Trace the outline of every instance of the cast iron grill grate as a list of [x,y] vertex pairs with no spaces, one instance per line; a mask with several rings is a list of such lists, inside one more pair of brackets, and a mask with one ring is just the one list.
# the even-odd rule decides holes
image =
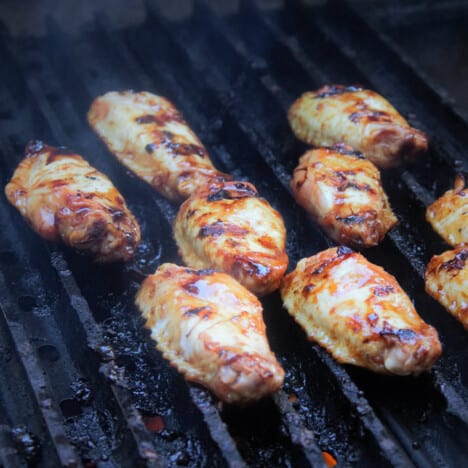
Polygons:
[[[51,19],[44,38],[13,38],[4,33],[0,49],[1,182],[4,186],[22,155],[25,142],[34,138],[75,149],[114,180],[142,225],[143,241],[133,262],[127,265],[99,266],[67,249],[47,244],[30,231],[2,195],[0,213],[2,244],[0,273],[2,357],[0,361],[0,459],[4,466],[20,466],[30,462],[45,466],[138,466],[323,466],[322,449],[333,454],[342,466],[461,466],[468,457],[463,441],[467,434],[467,337],[462,327],[425,294],[421,274],[430,256],[445,247],[424,221],[424,207],[450,186],[456,171],[466,170],[467,123],[372,29],[346,4],[332,1],[322,7],[307,7],[296,1],[266,12],[245,1],[231,15],[219,15],[207,4],[196,2],[190,15],[179,21],[169,20],[154,2],[146,5],[146,18],[141,24],[120,29],[112,27],[105,16],[99,16],[76,35],[68,34]],[[396,276],[426,321],[438,327],[445,353],[432,373],[416,378],[393,379],[338,365],[324,350],[308,341],[282,308],[278,292],[263,300],[270,344],[287,372],[284,389],[272,398],[244,410],[219,404],[206,390],[184,382],[154,348],[132,302],[140,281],[163,261],[179,262],[170,228],[177,209],[120,167],[89,129],[84,116],[93,97],[112,89],[146,89],[171,98],[207,147],[217,168],[251,181],[285,218],[291,267],[301,258],[328,247],[330,243],[294,202],[287,183],[304,147],[294,139],[286,122],[286,109],[301,92],[334,82],[366,84],[389,98],[413,124],[431,134],[431,152],[413,166],[384,173],[384,185],[401,223],[379,247],[366,251],[366,256]],[[36,445],[12,436],[11,430],[18,427],[32,435]]]

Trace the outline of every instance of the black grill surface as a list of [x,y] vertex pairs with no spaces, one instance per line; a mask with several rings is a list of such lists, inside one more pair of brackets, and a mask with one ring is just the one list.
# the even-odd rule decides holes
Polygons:
[[[75,149],[116,183],[141,224],[143,241],[133,262],[102,266],[64,247],[46,243],[29,229],[18,213],[0,195],[0,379],[0,461],[4,467],[38,466],[324,466],[322,450],[334,455],[340,466],[459,467],[468,464],[468,337],[460,324],[424,293],[423,270],[432,255],[448,249],[424,220],[425,207],[452,185],[456,172],[467,170],[468,122],[393,41],[346,3],[335,1],[310,6],[295,2],[184,2],[184,17],[174,19],[174,5],[166,11],[163,1],[141,5],[142,15],[126,26],[115,26],[104,9],[72,32],[50,14],[43,25],[44,34],[12,35],[6,24],[2,29],[0,48],[0,176],[3,188],[23,154],[24,145],[32,138]],[[85,115],[93,97],[110,90],[147,90],[170,98],[205,144],[217,168],[253,183],[286,220],[291,269],[298,260],[333,245],[295,203],[289,189],[290,175],[305,147],[292,136],[285,115],[290,104],[303,92],[329,83],[362,84],[386,96],[412,124],[431,135],[430,152],[411,166],[383,172],[384,185],[400,223],[380,246],[365,251],[366,257],[396,276],[423,318],[438,329],[445,353],[431,372],[416,378],[392,378],[337,364],[324,350],[312,343],[286,313],[277,292],[262,300],[270,344],[286,371],[285,387],[276,395],[247,408],[230,407],[215,400],[206,390],[186,382],[157,352],[133,303],[140,282],[163,262],[180,262],[170,228],[177,209],[121,167],[87,126]]]

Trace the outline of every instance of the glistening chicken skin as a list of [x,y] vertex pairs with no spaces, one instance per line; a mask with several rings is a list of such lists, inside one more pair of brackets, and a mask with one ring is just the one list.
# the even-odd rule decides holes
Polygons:
[[468,331],[468,246],[464,245],[439,255],[433,256],[426,269],[425,278],[426,292],[439,302],[450,313],[463,324]]
[[288,264],[288,258],[286,252],[286,231],[282,217],[266,200],[260,197],[255,187],[248,182],[230,181],[213,183],[200,189],[181,205],[174,224],[174,235],[183,261],[190,267],[199,269],[213,268],[230,274],[249,290],[260,296],[277,289]]
[[325,86],[314,92],[307,92],[294,102],[288,113],[288,117],[292,130],[300,140],[318,147],[329,146],[339,143],[344,143],[363,153],[365,157],[381,168],[388,168],[397,166],[404,161],[413,159],[428,149],[428,138],[423,132],[411,127],[407,122],[387,100],[375,92],[355,87],[347,87],[340,85]]
[[453,189],[449,190],[437,200],[428,207],[426,213],[426,219],[432,226],[435,231],[448,243],[454,247],[463,244],[468,244],[468,189],[465,188],[465,179],[461,174],[456,177]]
[[386,195],[382,187],[379,171],[371,162],[363,158],[362,154],[345,145],[337,145],[331,148],[320,148],[308,151],[300,159],[299,164],[294,171],[291,186],[296,200],[326,232],[335,242],[359,249],[375,246],[382,240],[387,232],[398,222],[391,209]]
[[120,162],[169,200],[177,202],[186,198],[199,187],[217,178],[226,179],[231,177],[216,170],[209,158],[206,150],[198,138],[189,127],[180,113],[168,99],[146,92],[120,91],[122,92],[109,92],[95,99],[88,112],[88,122]]
[[144,281],[136,297],[136,304],[140,309],[157,347],[170,362],[188,380],[202,384],[211,390],[222,400],[229,403],[248,404],[274,392],[280,388],[284,379],[284,372],[271,351],[266,336],[261,304],[256,297],[228,275],[210,270],[199,271],[166,263]]
[[376,372],[400,375],[418,374],[431,368],[441,353],[441,347],[436,330],[422,320],[415,310],[410,300],[392,276],[379,267],[369,262],[361,255],[346,247],[328,249],[313,256],[301,260],[294,271],[283,278],[281,293],[285,307],[306,332],[309,338],[317,342],[329,351],[338,362],[361,366]]
[[20,212],[34,230],[47,240],[60,241],[76,249],[92,253],[98,262],[108,262],[118,260],[129,260],[133,255],[140,240],[140,229],[137,221],[127,207],[123,197],[108,178],[88,164],[82,157],[67,149],[48,146],[39,141],[32,141],[27,145],[24,158],[20,163],[5,190],[6,197]]

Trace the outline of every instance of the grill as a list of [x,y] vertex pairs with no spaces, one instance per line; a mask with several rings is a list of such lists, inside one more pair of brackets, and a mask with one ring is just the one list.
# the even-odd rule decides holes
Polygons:
[[[73,35],[52,18],[46,20],[46,34],[40,37],[11,36],[3,26],[0,47],[0,178],[4,187],[30,138],[73,148],[114,181],[142,225],[143,240],[133,263],[100,266],[66,248],[46,243],[32,232],[2,195],[0,206],[0,310],[0,460],[4,467],[38,466],[324,466],[322,450],[333,454],[340,466],[465,466],[468,460],[468,373],[467,336],[461,325],[424,293],[423,270],[430,257],[447,249],[424,220],[425,207],[452,185],[455,173],[467,169],[468,120],[394,41],[346,3],[335,1],[313,6],[293,1],[267,8],[242,1],[227,13],[216,11],[221,2],[196,2],[183,18],[172,19],[158,2],[145,4],[142,19],[119,29],[101,12]],[[295,203],[288,187],[290,175],[305,147],[294,138],[286,121],[286,110],[299,93],[329,83],[361,84],[382,93],[417,127],[431,135],[431,151],[413,165],[383,173],[384,186],[400,222],[380,246],[366,251],[365,256],[394,274],[411,297],[423,318],[438,329],[445,352],[431,373],[415,378],[390,378],[336,363],[325,351],[311,342],[282,308],[278,292],[262,299],[270,344],[287,373],[281,392],[246,409],[219,404],[205,389],[186,382],[155,349],[133,303],[140,282],[162,262],[180,263],[170,227],[177,209],[123,169],[87,127],[85,116],[93,97],[113,89],[144,89],[167,96],[177,105],[206,146],[217,169],[254,183],[262,194],[283,214],[288,231],[288,251],[291,269],[299,259],[332,245]]]

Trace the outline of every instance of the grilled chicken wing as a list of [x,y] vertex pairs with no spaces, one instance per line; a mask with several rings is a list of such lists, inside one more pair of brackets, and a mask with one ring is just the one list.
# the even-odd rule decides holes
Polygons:
[[329,249],[299,262],[295,270],[283,279],[281,292],[285,307],[295,319],[305,330],[309,337],[327,349],[339,362],[357,365],[382,373],[402,375],[417,374],[430,368],[441,354],[441,347],[436,330],[422,320],[416,312],[410,300],[392,276],[379,267],[370,263],[361,255],[345,247]]
[[379,167],[386,168],[397,166],[402,160],[411,160],[420,153],[427,150],[428,142],[427,136],[421,131],[410,127],[406,121],[386,99],[372,91],[354,87],[345,87],[340,85],[324,86],[316,92],[308,92],[302,95],[291,107],[288,114],[289,121],[295,135],[304,142],[317,146],[329,146],[342,142],[348,144],[357,150]]
[[261,305],[257,298],[228,275],[210,270],[197,271],[171,264],[162,264],[155,273],[146,279],[137,295],[136,302],[146,320],[146,325],[151,331],[151,336],[157,343],[157,347],[163,354],[187,379],[204,385],[213,391],[220,399],[229,403],[245,404],[261,398],[279,389],[284,379],[284,372],[269,347],[266,336]]
[[455,182],[454,189],[448,191],[441,197],[428,207],[426,214],[426,218],[433,228],[446,242],[455,247],[460,244],[468,244],[468,190],[465,190],[465,182],[464,178],[461,174],[456,177]]
[[383,190],[378,169],[358,152],[345,145],[336,145],[335,147],[310,150],[301,157],[298,166],[294,171],[291,187],[297,201],[336,242],[357,248],[363,248],[377,245],[398,221],[390,208],[387,197]]
[[281,279],[287,267],[288,259],[285,249],[286,231],[281,215],[264,199],[260,197],[254,186],[249,182],[217,182],[200,189],[181,205],[174,224],[174,235],[183,261],[189,266],[195,268],[214,268],[230,274],[251,291],[259,295],[266,294],[278,288]]
[[127,260],[131,258],[140,240],[140,229],[136,220],[127,207],[122,196],[107,177],[92,167],[80,156],[67,149],[48,146],[38,141],[32,141],[27,145],[24,158],[19,165],[5,191],[7,198],[20,212],[36,232],[47,240],[56,241],[60,240],[76,249],[90,251],[100,263],[118,260]]
[[443,253],[443,254],[434,256],[428,264],[425,275],[426,287],[426,292],[441,304],[456,318],[468,329],[468,246],[459,246],[458,248]]
[[213,166],[203,145],[184,120],[182,116],[170,101],[162,97],[146,92],[122,91],[124,92],[109,92],[95,99],[88,113],[89,123],[121,163],[171,201],[179,201],[185,199],[198,187],[218,177],[225,179],[230,177],[217,171]]

